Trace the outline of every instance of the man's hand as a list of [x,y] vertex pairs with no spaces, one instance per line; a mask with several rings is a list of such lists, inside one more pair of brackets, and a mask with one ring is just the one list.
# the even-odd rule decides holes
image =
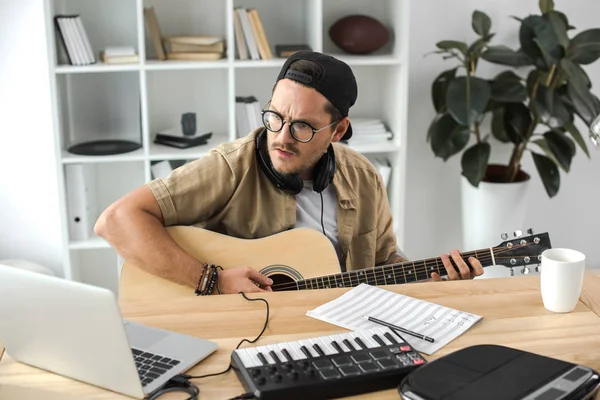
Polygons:
[[[483,268],[479,260],[474,257],[469,257],[468,261],[473,269],[470,269],[462,258],[458,250],[452,250],[450,254],[454,262],[458,267],[459,271],[457,272],[450,259],[447,254],[442,254],[441,258],[447,273],[448,278],[449,280],[472,279],[476,276],[479,276],[483,274]],[[439,274],[435,272],[431,274],[432,281],[441,281],[442,279]]]
[[[260,292],[271,291],[272,280],[261,274],[250,267],[242,267],[218,271],[218,286],[222,294],[227,294],[243,292],[247,293],[254,292]],[[258,283],[261,287],[257,286]]]

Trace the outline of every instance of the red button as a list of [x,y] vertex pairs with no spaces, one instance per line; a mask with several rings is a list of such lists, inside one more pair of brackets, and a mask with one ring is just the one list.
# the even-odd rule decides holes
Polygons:
[[411,350],[410,346],[404,345],[405,346],[401,346],[400,349],[402,351],[409,351]]
[[423,364],[424,362],[424,360],[422,359],[417,359],[413,360],[413,363],[417,365]]

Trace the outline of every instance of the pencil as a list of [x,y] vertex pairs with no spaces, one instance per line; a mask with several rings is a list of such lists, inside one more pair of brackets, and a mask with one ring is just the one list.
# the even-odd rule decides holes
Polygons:
[[434,344],[434,339],[430,337],[426,336],[392,324],[375,318],[370,316],[369,317],[363,316],[365,318],[372,322],[382,325],[387,327],[407,334],[429,342]]

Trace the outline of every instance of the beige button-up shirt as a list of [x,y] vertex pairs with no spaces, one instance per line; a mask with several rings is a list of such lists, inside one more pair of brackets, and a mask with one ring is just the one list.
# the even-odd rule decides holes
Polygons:
[[[255,138],[261,129],[257,129],[247,136],[214,148],[208,154],[173,171],[167,178],[154,180],[148,183],[161,209],[165,225],[192,225],[238,238],[249,239],[261,238],[293,228],[296,222],[296,197],[277,189],[262,172],[255,157]],[[336,169],[332,183],[337,193],[337,211],[338,239],[343,263],[347,271],[370,267],[383,263],[396,252],[396,242],[386,189],[377,170],[364,156],[342,144],[334,143]]]

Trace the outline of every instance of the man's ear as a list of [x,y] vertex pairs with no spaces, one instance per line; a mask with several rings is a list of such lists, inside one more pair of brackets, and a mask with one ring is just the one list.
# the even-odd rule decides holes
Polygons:
[[334,134],[332,138],[332,142],[337,142],[341,140],[341,139],[345,134],[347,130],[350,123],[350,121],[348,117],[344,117],[336,124],[336,128]]

